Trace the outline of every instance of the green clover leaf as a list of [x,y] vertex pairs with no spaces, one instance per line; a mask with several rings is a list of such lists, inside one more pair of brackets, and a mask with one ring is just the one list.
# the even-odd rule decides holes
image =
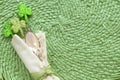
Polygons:
[[26,23],[28,23],[28,16],[32,15],[32,11],[30,7],[29,9],[25,4],[20,4],[18,7],[19,11],[18,9],[17,13],[20,18],[24,18]]
[[4,26],[4,28],[2,32],[2,34],[6,37],[12,36],[13,34],[12,30],[11,29],[12,24],[10,22],[6,22],[8,23],[4,24],[3,28]]
[[10,23],[11,21],[12,25],[11,29],[12,29],[14,33],[19,33],[20,31],[21,36],[24,37],[24,34],[22,28],[25,28],[26,26],[25,21],[23,20],[20,21],[18,18],[14,18],[12,19],[11,19]]

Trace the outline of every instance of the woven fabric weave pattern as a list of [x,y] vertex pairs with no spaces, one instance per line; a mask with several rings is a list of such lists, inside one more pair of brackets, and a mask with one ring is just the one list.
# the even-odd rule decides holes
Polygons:
[[48,57],[49,61],[50,64],[57,74],[57,76],[61,78],[61,80],[119,80],[120,78],[120,23],[120,0],[32,0],[1,0],[0,3],[0,76],[2,73],[5,79],[6,80],[32,80],[27,70],[22,62],[11,45],[10,41],[12,40],[9,38],[4,38],[1,32],[2,30],[2,25],[9,20],[18,15],[14,12],[17,10],[17,5],[22,2],[31,7],[33,11],[33,14],[28,24],[32,28],[33,32],[37,32],[35,31],[40,30],[46,32],[47,44]]

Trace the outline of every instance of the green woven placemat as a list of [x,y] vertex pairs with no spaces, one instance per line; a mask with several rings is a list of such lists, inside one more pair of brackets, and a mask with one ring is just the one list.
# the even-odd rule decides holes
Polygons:
[[61,79],[62,80],[119,80],[120,78],[120,0],[0,0],[0,73],[4,75],[5,80],[31,80],[31,78],[27,70],[22,62],[11,45],[10,40],[3,37],[1,33],[2,29],[2,25],[11,18],[18,15],[14,14],[17,9],[17,5],[22,2],[25,3],[32,8],[33,12],[33,16],[30,19],[29,24],[34,32],[38,30],[42,30],[42,31],[46,32],[48,57],[49,61],[49,62],[57,74]]

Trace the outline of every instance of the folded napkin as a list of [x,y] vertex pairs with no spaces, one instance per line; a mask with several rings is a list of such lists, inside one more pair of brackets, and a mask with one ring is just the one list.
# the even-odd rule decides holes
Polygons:
[[14,35],[12,39],[12,42],[11,42],[14,48],[21,59],[30,73],[33,79],[34,80],[61,80],[56,76],[54,75],[53,71],[52,71],[47,59],[46,43],[45,33],[40,31],[39,32],[35,34],[31,32],[28,32],[26,35],[25,39],[21,39],[18,35]]

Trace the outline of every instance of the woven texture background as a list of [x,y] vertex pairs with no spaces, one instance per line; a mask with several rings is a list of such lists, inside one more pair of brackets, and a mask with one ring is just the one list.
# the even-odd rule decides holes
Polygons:
[[62,80],[120,80],[120,0],[0,0],[0,74],[4,74],[5,80],[31,80],[31,78],[27,70],[22,62],[15,52],[13,48],[10,43],[11,39],[7,39],[3,37],[1,33],[2,29],[2,25],[10,19],[16,16],[17,16],[15,12],[17,9],[17,5],[22,2],[26,3],[27,5],[31,7],[33,11],[33,15],[30,19],[29,24],[34,32],[38,30],[42,30],[42,31],[46,32],[48,57],[49,61],[49,62],[54,70],[55,70],[57,74],[61,79]]

